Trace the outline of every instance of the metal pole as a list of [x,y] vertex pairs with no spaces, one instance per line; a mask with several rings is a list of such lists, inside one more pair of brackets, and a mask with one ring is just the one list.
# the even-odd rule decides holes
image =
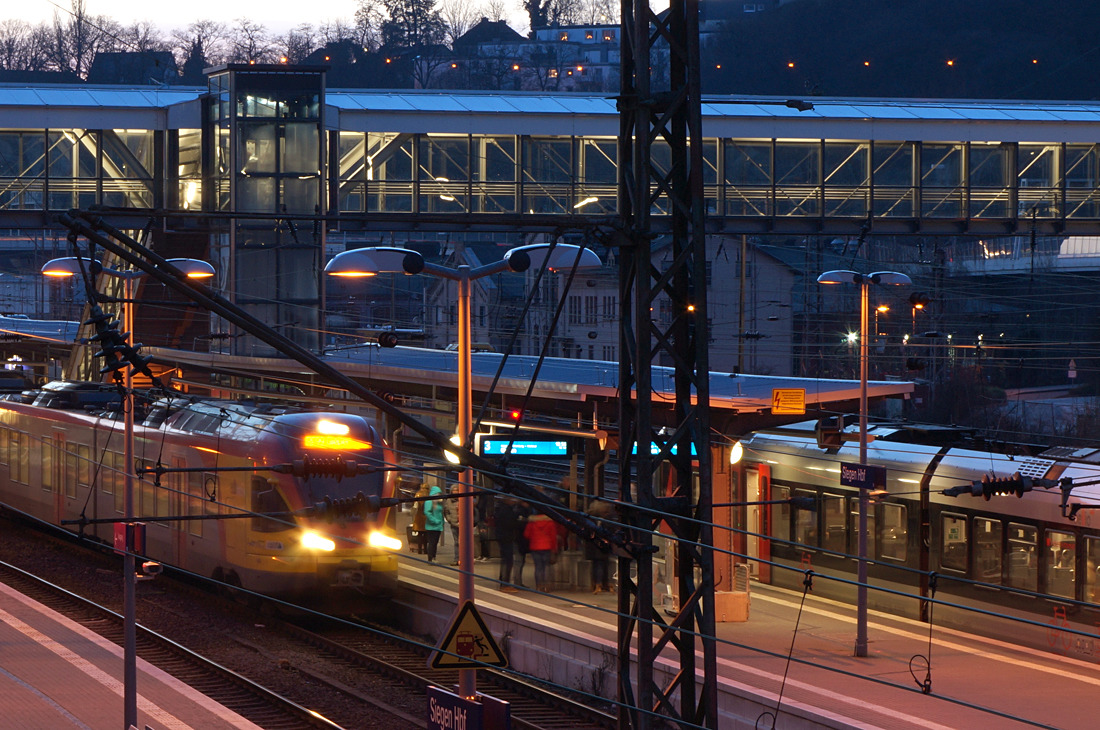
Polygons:
[[[136,573],[134,535],[134,407],[132,367],[128,365],[124,372],[124,457],[125,461],[124,500],[125,535],[124,576],[124,730],[137,726],[136,645]],[[123,330],[133,340],[133,301],[134,285],[138,272],[123,272],[122,276],[124,285],[123,320]]]
[[[854,654],[857,657],[866,657],[868,653],[867,614],[867,528],[869,505],[867,488],[862,488],[859,492],[857,594],[857,631]],[[870,278],[864,275],[860,278],[861,296],[860,345],[860,411],[859,434],[859,458],[861,467],[867,464],[868,391],[868,346],[869,294]]]
[[[470,297],[470,265],[462,264],[457,267],[458,307],[458,359],[457,430],[461,445],[468,446],[472,428],[472,385]],[[474,497],[468,496],[458,500],[459,518],[459,562],[458,603],[459,607],[474,601]],[[476,696],[476,669],[459,669],[459,695],[472,700]],[[467,467],[462,470],[459,494],[473,494],[473,470]]]

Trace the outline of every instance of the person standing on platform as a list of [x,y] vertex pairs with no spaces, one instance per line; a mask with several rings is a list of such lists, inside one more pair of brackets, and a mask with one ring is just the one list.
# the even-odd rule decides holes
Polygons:
[[[435,562],[438,545],[444,524],[443,507],[439,499],[423,501],[425,522],[424,527],[426,538],[428,561]],[[442,489],[437,485],[432,485],[427,496],[433,497],[442,495]]]
[[478,496],[475,509],[476,515],[476,533],[479,547],[477,561],[484,562],[491,559],[491,542],[494,537],[493,519],[494,515],[492,495],[483,493]]
[[535,578],[536,590],[544,593],[549,592],[549,568],[552,557],[559,548],[560,531],[557,523],[546,515],[537,512],[530,517],[525,528],[525,536],[528,542],[528,548],[535,564]]
[[459,565],[459,505],[455,499],[443,500],[444,519],[447,525],[449,525],[453,544],[453,560],[450,565],[455,566]]
[[[591,569],[591,581],[594,594],[610,591],[610,555],[600,545],[596,540],[588,539],[585,543],[585,558],[590,561]],[[605,501],[594,501],[587,512],[599,526],[604,528],[608,527],[606,520],[610,517],[611,508]]]
[[520,588],[524,587],[523,573],[528,553],[528,542],[524,532],[530,513],[528,505],[524,502],[518,502],[514,509],[516,521],[515,536],[515,546],[518,559],[515,563],[513,573],[515,585]]
[[499,576],[501,591],[510,592],[516,592],[517,588],[511,584],[517,533],[520,526],[514,500],[509,497],[496,497],[493,514],[496,537],[498,541],[501,561]]
[[[416,501],[413,505],[413,516],[411,525],[410,548],[416,547],[414,551],[422,555],[426,550],[425,511],[428,502],[422,501]],[[422,483],[414,495],[417,499],[429,496],[430,489],[427,483]]]

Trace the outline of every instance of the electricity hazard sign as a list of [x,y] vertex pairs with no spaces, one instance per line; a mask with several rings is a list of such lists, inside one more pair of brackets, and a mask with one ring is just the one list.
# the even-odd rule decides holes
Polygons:
[[772,414],[803,415],[806,411],[806,390],[803,388],[772,389]]
[[428,664],[434,668],[471,669],[486,666],[507,667],[507,661],[472,602],[467,601],[460,608],[443,640],[433,653]]

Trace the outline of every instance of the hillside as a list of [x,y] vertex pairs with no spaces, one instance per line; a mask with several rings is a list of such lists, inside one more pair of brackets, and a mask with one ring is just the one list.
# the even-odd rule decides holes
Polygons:
[[1100,42],[1095,29],[1100,26],[1100,3],[1079,0],[1027,2],[1020,0],[974,0],[964,3],[953,0],[797,0],[770,12],[736,17],[703,49],[703,88],[706,93],[761,94],[791,96],[830,96],[1087,100],[1100,97]]

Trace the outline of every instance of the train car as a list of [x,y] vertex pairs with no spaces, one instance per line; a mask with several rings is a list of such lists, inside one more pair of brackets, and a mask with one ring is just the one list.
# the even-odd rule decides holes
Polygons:
[[[1100,449],[1049,449],[1031,457],[956,446],[944,438],[916,438],[913,430],[905,426],[873,425],[868,433],[867,463],[886,469],[886,488],[872,497],[867,520],[870,583],[924,597],[930,596],[929,573],[937,573],[938,597],[969,604],[1056,616],[1074,616],[1086,626],[1100,621],[1100,515],[1092,509],[1100,504]],[[850,426],[837,443],[819,443],[814,421],[751,434],[740,442],[744,454],[737,468],[737,498],[746,501],[805,499],[756,507],[744,519],[745,535],[740,544],[752,564],[774,563],[753,569],[762,580],[801,588],[804,569],[854,579],[857,549],[859,489],[841,485],[841,464],[859,464],[858,429]],[[974,485],[990,479],[1013,479],[1016,474],[1036,480],[1034,488],[1015,496],[973,497]],[[869,591],[869,606],[926,618],[929,602],[902,598],[883,592]],[[855,592],[849,586],[819,579],[814,592],[848,598]],[[1066,503],[1082,505],[1074,520],[1063,505],[1062,483],[1073,483]]]
[[[350,602],[387,595],[395,585],[400,544],[394,531],[391,511],[386,508],[362,521],[331,521],[297,515],[279,520],[259,514],[293,513],[330,499],[366,496],[393,497],[395,456],[371,421],[349,413],[314,413],[295,408],[176,396],[149,403],[137,397],[134,431],[135,466],[172,470],[141,475],[134,483],[134,519],[212,515],[250,515],[244,518],[147,522],[143,556],[236,587],[288,599],[346,597]],[[32,403],[0,400],[0,501],[8,508],[58,526],[62,520],[122,518],[125,505],[125,429],[117,391],[94,383],[47,383]],[[269,469],[294,462],[315,463],[333,459],[370,465],[375,468],[353,476],[298,476]],[[97,524],[70,528],[110,544],[115,525]]]

